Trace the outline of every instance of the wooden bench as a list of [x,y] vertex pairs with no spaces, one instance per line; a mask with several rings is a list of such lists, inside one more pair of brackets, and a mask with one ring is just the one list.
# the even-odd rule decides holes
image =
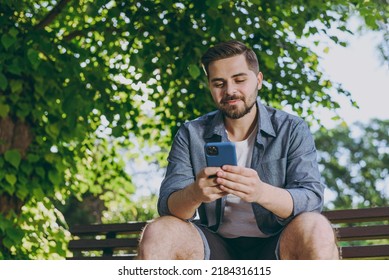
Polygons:
[[357,209],[347,210],[336,210],[324,212],[323,213],[331,222],[334,226],[338,241],[339,248],[343,259],[389,259],[389,207],[380,207],[378,208]]
[[128,223],[104,224],[78,225],[70,228],[70,231],[74,239],[70,241],[68,246],[69,250],[73,252],[73,257],[69,259],[81,260],[82,259],[103,259],[107,260],[112,259],[134,259],[137,254],[137,248],[141,231],[147,223],[145,222],[132,222]]
[[[377,208],[327,211],[323,213],[331,222],[334,226],[343,260],[344,259],[389,259],[389,207],[381,207]],[[69,250],[73,252],[73,257],[68,259],[132,259],[136,256],[139,236],[146,222],[132,222],[130,223],[79,225],[72,227],[70,231],[73,237],[68,246]]]

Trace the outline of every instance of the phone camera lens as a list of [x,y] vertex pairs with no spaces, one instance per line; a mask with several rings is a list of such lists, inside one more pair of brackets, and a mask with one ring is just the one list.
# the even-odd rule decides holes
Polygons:
[[215,146],[209,146],[208,148],[207,146],[207,151],[208,155],[209,155],[213,156],[218,155],[218,148]]

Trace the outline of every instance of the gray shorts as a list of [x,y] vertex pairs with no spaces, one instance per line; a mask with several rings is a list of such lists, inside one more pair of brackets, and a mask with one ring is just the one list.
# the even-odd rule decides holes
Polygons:
[[204,246],[204,259],[207,260],[275,260],[279,259],[279,242],[281,233],[267,238],[251,237],[225,238],[214,232],[202,225],[194,224],[201,236]]

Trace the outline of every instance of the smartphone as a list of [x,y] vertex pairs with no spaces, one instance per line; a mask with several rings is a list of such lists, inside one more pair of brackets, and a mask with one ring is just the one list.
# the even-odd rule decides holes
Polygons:
[[209,167],[220,167],[224,165],[237,165],[237,161],[235,145],[233,142],[211,142],[206,144],[205,143],[204,149],[205,147],[205,153],[207,165]]

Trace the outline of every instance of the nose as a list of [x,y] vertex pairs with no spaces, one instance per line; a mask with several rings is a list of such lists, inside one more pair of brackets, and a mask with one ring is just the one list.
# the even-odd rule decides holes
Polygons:
[[231,82],[226,82],[225,85],[225,93],[229,95],[232,95],[236,93],[236,86]]

